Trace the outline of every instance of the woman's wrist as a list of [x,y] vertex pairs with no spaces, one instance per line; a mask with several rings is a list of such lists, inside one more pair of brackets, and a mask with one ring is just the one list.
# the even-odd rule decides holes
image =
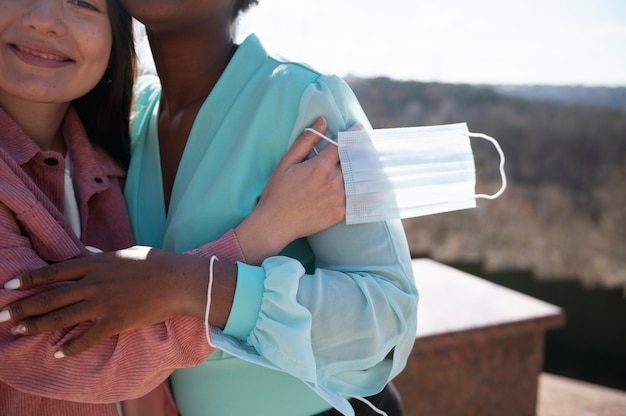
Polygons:
[[[210,302],[210,308],[209,325],[224,329],[228,320],[233,304],[237,283],[237,267],[236,263],[215,261],[212,268],[213,277],[210,300],[206,298],[207,290],[204,291],[204,307],[202,311],[203,317],[206,310],[207,302]],[[206,272],[207,282],[205,289],[209,285],[209,268]]]
[[[177,278],[177,294],[179,314],[204,319],[205,317],[210,270],[210,259],[185,255],[188,259],[192,259],[184,269],[184,274]],[[234,297],[237,279],[237,263],[215,261],[213,265],[213,279],[211,303],[210,317],[209,324],[223,329],[228,320]]]
[[238,226],[234,230],[247,264],[258,265],[262,263],[265,258],[279,254],[286,246],[291,241],[288,236],[283,236],[280,227],[272,227],[270,222],[255,210]]

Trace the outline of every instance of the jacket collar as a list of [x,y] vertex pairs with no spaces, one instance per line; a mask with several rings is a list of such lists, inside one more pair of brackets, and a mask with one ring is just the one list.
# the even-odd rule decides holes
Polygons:
[[[78,114],[71,106],[63,122],[63,126],[73,165],[80,176],[91,178],[100,178],[104,179],[93,183],[104,183],[108,176],[121,177],[125,175],[124,169],[107,156],[103,150],[94,148],[88,138]],[[5,111],[0,108],[0,147],[4,149],[12,159],[22,166],[42,151],[35,143],[23,130]]]

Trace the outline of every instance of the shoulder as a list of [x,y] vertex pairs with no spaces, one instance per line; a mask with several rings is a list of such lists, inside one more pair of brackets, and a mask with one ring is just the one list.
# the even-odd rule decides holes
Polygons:
[[302,89],[310,85],[327,79],[331,79],[335,82],[342,82],[340,78],[332,74],[324,74],[307,63],[291,59],[281,54],[267,48],[256,35],[251,34],[242,42],[237,53],[237,57],[234,62],[235,66],[239,66],[245,62],[249,65],[258,67],[255,79],[265,82],[273,87],[291,87],[298,86]]

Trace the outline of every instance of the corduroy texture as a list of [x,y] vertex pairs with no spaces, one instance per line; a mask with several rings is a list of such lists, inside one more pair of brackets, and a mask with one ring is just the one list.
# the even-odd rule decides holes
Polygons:
[[[64,416],[117,416],[115,402],[142,396],[161,385],[150,403],[166,403],[162,407],[171,411],[173,407],[169,393],[161,384],[176,368],[196,365],[206,360],[213,350],[206,343],[203,320],[190,317],[179,317],[149,327],[125,332],[73,358],[55,359],[53,355],[64,341],[84,331],[90,324],[82,324],[72,329],[34,336],[16,336],[10,333],[12,322],[0,323],[0,415],[23,416],[39,415]],[[64,158],[56,152],[40,150],[0,108],[0,286],[21,273],[51,263],[87,254],[84,245],[91,245],[107,251],[128,247],[134,243],[121,189],[125,173],[105,155],[90,146],[75,111],[70,111],[64,124],[75,172],[74,184],[80,212],[83,238],[79,240],[63,216],[63,192]],[[214,253],[225,259],[243,259],[234,231],[229,231],[222,239],[196,250],[197,255]],[[11,291],[0,289],[0,308],[35,291]]]

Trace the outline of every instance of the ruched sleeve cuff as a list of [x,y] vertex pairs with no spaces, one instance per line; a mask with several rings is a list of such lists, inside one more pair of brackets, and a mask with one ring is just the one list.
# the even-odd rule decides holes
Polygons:
[[242,340],[246,340],[254,327],[258,319],[264,292],[265,270],[261,267],[257,267],[238,262],[237,283],[233,303],[227,324],[224,329],[224,334],[235,337]]
[[254,328],[248,338],[248,343],[256,349],[259,354],[289,373],[307,382],[317,384],[316,367],[315,359],[312,348],[311,337],[312,318],[309,310],[296,301],[300,278],[305,274],[305,269],[299,262],[289,258],[279,256],[266,259],[262,265],[265,272],[264,293],[258,319]]
[[297,302],[297,293],[300,279],[305,273],[305,269],[298,261],[285,257],[278,256],[266,259],[260,268],[238,262],[238,278],[234,301],[224,334],[242,340],[255,349],[257,353],[273,364],[304,381],[317,384],[316,366],[311,341],[312,318],[309,310]]

